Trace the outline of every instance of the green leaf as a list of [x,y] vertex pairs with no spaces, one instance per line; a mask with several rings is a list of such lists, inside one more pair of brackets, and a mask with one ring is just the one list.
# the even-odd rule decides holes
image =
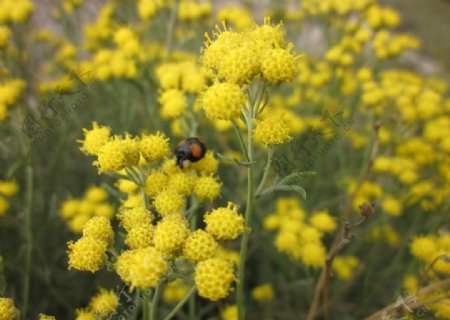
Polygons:
[[294,184],[300,181],[305,177],[313,176],[317,173],[313,171],[297,171],[295,172],[294,172],[285,177],[278,182],[279,185],[289,185]]
[[296,192],[300,194],[305,201],[306,197],[306,191],[302,187],[295,185],[275,185],[267,189],[263,192],[260,194],[263,195],[268,194],[277,191],[291,191]]

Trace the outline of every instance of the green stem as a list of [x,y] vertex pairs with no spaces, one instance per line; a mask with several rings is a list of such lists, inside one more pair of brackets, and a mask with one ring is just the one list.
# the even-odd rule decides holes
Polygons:
[[151,309],[150,320],[156,320],[157,314],[157,309],[160,298],[162,294],[162,288],[163,286],[161,282],[156,289],[156,291],[155,291],[151,305]]
[[254,106],[250,106],[247,121],[247,142],[248,160],[250,163],[247,170],[248,172],[247,199],[247,203],[245,215],[244,232],[241,239],[240,252],[240,261],[238,271],[237,295],[236,297],[238,309],[238,320],[245,320],[244,297],[245,265],[246,263],[247,252],[249,239],[251,215],[253,210],[254,190],[254,175],[253,152],[252,134],[253,124],[253,116]]
[[[168,320],[172,319],[172,318],[186,302],[190,297],[192,297],[196,289],[195,285],[191,287],[191,288],[186,295],[171,311],[164,319],[164,320]],[[191,320],[191,315],[190,318]]]
[[239,128],[233,123],[233,125],[232,125],[238,137],[240,144],[245,156],[247,161],[250,162],[248,152],[246,147],[242,136],[240,130],[239,132]]
[[258,187],[256,192],[256,196],[258,196],[262,190],[262,189],[264,186],[268,176],[270,169],[273,157],[273,148],[270,148],[268,152],[268,156],[266,165],[264,171],[263,176]]
[[33,187],[33,167],[29,164],[26,168],[26,199],[25,220],[24,227],[26,242],[25,272],[24,283],[24,292],[22,308],[22,314],[25,320],[27,313],[29,299],[30,277],[31,266],[32,250],[33,241],[32,230],[32,219],[31,221],[32,213]]
[[165,45],[164,61],[167,61],[172,45],[174,32],[173,32],[176,20],[178,8],[178,0],[173,1],[173,6],[171,9],[168,26],[167,30],[166,47]]
[[149,298],[146,294],[144,289],[142,292],[141,290],[142,300],[143,320],[147,320],[151,318],[149,316],[150,312],[149,308],[150,302],[149,303]]

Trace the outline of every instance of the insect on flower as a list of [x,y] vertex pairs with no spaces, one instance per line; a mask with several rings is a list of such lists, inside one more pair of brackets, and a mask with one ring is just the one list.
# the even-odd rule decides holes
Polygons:
[[175,149],[176,161],[177,165],[181,168],[185,168],[192,162],[196,162],[202,159],[205,155],[207,150],[205,144],[198,138],[192,137],[194,138],[188,138],[183,140],[178,143]]

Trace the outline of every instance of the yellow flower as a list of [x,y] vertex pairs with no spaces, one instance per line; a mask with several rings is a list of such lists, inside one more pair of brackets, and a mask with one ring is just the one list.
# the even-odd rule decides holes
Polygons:
[[170,304],[175,304],[182,300],[186,295],[188,293],[189,287],[185,280],[177,279],[176,280],[169,282],[165,287],[163,293],[163,297],[164,301]]
[[232,283],[235,279],[232,263],[218,258],[210,258],[212,259],[205,260],[198,263],[195,270],[194,280],[200,296],[208,299],[212,301],[216,301],[225,298],[229,293]]
[[167,188],[185,196],[189,195],[192,193],[192,189],[194,185],[194,181],[193,178],[189,172],[181,171],[183,172],[178,172],[171,175],[169,177]]
[[194,195],[201,201],[211,201],[217,198],[220,194],[221,186],[222,184],[215,177],[211,176],[201,176],[194,180]]
[[148,247],[152,245],[153,243],[154,226],[150,224],[143,224],[141,225],[137,225],[132,228],[128,232],[126,237],[125,242],[131,249],[135,249]]
[[0,297],[0,319],[3,320],[19,320],[18,311],[15,307],[13,300],[9,298],[6,298]]
[[104,265],[106,258],[107,243],[89,236],[83,237],[74,243],[72,241],[68,242],[69,269],[73,268],[78,270],[94,272],[100,270]]
[[156,14],[159,8],[160,8],[164,5],[163,4],[162,0],[139,0],[137,5],[138,13],[141,19],[146,20],[153,18]]
[[192,163],[191,162],[190,168],[206,175],[212,174],[216,173],[218,168],[219,162],[214,156],[214,153],[211,151],[207,151],[204,157],[200,160],[196,162]]
[[359,266],[359,260],[354,256],[338,256],[334,259],[332,268],[334,272],[336,272],[337,276],[341,279],[346,280],[350,279],[354,274],[355,269]]
[[114,235],[112,227],[108,218],[104,217],[93,217],[84,225],[83,230],[83,237],[89,237],[109,243],[113,238]]
[[91,299],[90,304],[91,311],[101,318],[106,318],[116,311],[116,310],[119,305],[119,299],[116,294],[112,291],[108,291],[104,289],[100,289],[99,293]]
[[152,171],[148,176],[145,183],[145,193],[150,196],[154,196],[158,194],[160,192],[165,189],[168,183],[168,178],[164,173],[157,171]]
[[251,294],[253,298],[254,299],[258,301],[272,301],[274,297],[274,293],[272,285],[269,283],[265,283],[267,284],[263,284],[256,287],[252,290]]
[[222,240],[232,240],[238,237],[244,230],[244,219],[242,215],[237,212],[237,208],[232,202],[228,202],[227,208],[223,207],[215,209],[211,212],[205,215],[204,219],[206,226],[205,230],[217,239]]
[[139,156],[138,143],[136,139],[134,139],[127,135],[125,138],[115,136],[112,138],[102,146],[98,154],[98,160],[93,163],[98,166],[99,172],[114,171],[118,171],[122,169],[128,165],[137,165],[139,160]]
[[183,195],[169,189],[167,189],[157,194],[155,198],[153,203],[156,209],[161,216],[165,216],[171,214],[181,213],[185,205],[185,201]]
[[326,255],[326,251],[324,247],[319,243],[307,243],[302,249],[302,261],[306,266],[317,267],[315,268],[323,267],[325,263]]
[[316,212],[310,217],[311,225],[313,226],[319,230],[323,232],[331,232],[335,230],[337,226],[337,225],[335,221],[331,215],[326,211],[319,211],[321,212]]
[[160,113],[163,119],[175,118],[179,118],[183,114],[187,107],[187,100],[182,91],[175,89],[170,89],[163,91],[161,95],[158,100],[162,107]]
[[5,48],[8,43],[9,39],[11,36],[11,31],[7,26],[1,25],[0,26],[0,48]]
[[279,84],[279,83],[292,81],[297,71],[296,56],[290,53],[291,47],[287,49],[277,48],[272,49],[265,53],[264,58],[261,64],[261,69],[264,79],[270,84]]
[[77,309],[76,312],[77,318],[76,316],[75,320],[97,320],[97,318],[95,314],[92,311],[88,310],[81,309]]
[[108,196],[107,192],[102,188],[101,187],[91,186],[85,193],[85,194],[84,198],[89,201],[93,203],[98,203],[106,200]]
[[241,113],[241,109],[243,106],[246,98],[243,92],[238,85],[230,83],[219,83],[217,82],[208,88],[204,93],[202,99],[203,104],[202,105],[207,117],[213,120],[217,119],[226,120],[235,120],[239,119]]
[[231,306],[226,306],[221,312],[221,316],[223,320],[238,320],[238,310],[237,305],[229,305]]
[[96,207],[94,209],[94,213],[96,216],[103,217],[110,219],[114,214],[114,207],[111,205],[107,203],[103,203],[96,205]]
[[262,120],[255,120],[255,128],[253,133],[255,141],[267,148],[284,143],[291,140],[290,131],[288,127],[281,118],[267,118]]
[[189,235],[184,245],[183,252],[185,257],[192,261],[196,262],[205,260],[214,257],[218,251],[219,245],[211,235],[203,230],[199,229]]
[[437,244],[434,237],[432,236],[417,236],[412,240],[411,245],[411,253],[415,256],[426,261],[433,259],[436,255],[438,249]]
[[69,229],[74,232],[77,233],[82,233],[84,227],[88,220],[91,219],[91,215],[89,214],[79,213],[81,214],[78,214],[69,220],[68,225]]
[[63,219],[67,219],[72,217],[76,215],[77,214],[80,207],[81,201],[77,199],[71,199],[64,201],[64,202],[61,207],[60,214]]
[[139,187],[136,183],[130,180],[124,179],[118,179],[115,185],[121,192],[129,194],[133,194],[133,193],[137,192],[137,191]]
[[79,143],[82,143],[82,146],[80,148],[81,151],[88,155],[98,155],[101,148],[109,141],[111,131],[110,127],[104,126],[99,126],[96,121],[92,123],[93,128],[91,130],[83,129],[84,136],[85,136],[84,140],[78,140]]
[[3,216],[9,208],[10,206],[8,201],[2,196],[0,196],[0,216]]
[[253,23],[251,13],[250,11],[242,7],[232,5],[226,6],[221,8],[217,13],[217,21],[221,21],[230,22],[235,26],[238,31],[242,31],[251,27]]
[[122,208],[117,216],[121,224],[128,232],[134,228],[143,225],[150,225],[153,220],[153,216],[150,211],[141,206],[140,207],[126,208]]
[[230,83],[242,84],[250,82],[256,74],[258,74],[260,67],[260,63],[258,59],[255,59],[255,53],[253,49],[249,46],[244,46],[233,49],[228,52],[223,58],[220,65],[219,72],[219,77]]
[[1,194],[7,197],[10,197],[17,193],[17,192],[19,189],[17,182],[14,180],[0,180],[0,194]]
[[165,257],[171,257],[180,251],[189,234],[189,230],[187,221],[182,215],[178,214],[173,214],[164,217],[155,227],[154,236],[153,240],[155,248],[159,250]]
[[152,247],[146,247],[146,248],[124,251],[118,258],[116,265],[116,270],[123,281],[130,284],[132,288],[136,287],[142,289],[157,286],[165,275],[169,268],[168,264],[162,257],[158,250]]
[[383,201],[382,203],[382,207],[384,211],[388,214],[392,216],[397,216],[401,215],[402,211],[402,205],[400,201],[395,198],[390,196],[386,196]]
[[57,319],[53,316],[46,315],[41,313],[40,315],[39,313],[39,320],[55,320]]
[[139,150],[143,157],[148,161],[153,161],[161,159],[169,153],[169,149],[168,138],[166,138],[164,134],[158,132],[153,135],[143,135],[139,142]]

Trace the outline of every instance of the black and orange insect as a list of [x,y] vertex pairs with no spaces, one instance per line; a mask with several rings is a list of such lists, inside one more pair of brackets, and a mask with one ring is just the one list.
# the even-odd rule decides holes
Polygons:
[[199,161],[204,157],[207,150],[205,144],[198,138],[192,137],[183,140],[178,143],[175,149],[176,162],[179,167],[182,168],[188,167],[190,163]]

